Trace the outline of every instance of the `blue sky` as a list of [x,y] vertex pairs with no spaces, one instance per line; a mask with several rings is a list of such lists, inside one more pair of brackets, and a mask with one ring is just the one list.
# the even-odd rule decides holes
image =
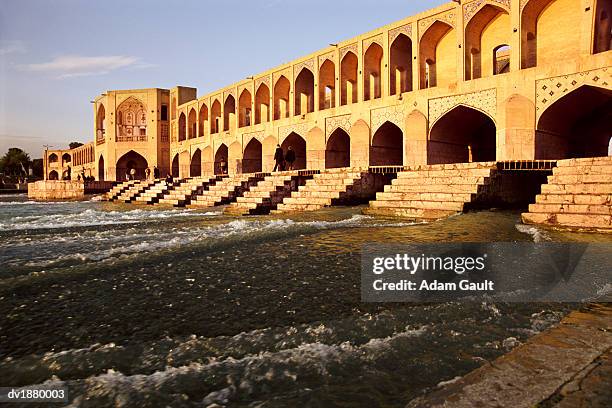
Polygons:
[[190,0],[162,1],[154,0],[106,1],[72,0],[4,0],[0,9],[0,155],[10,147],[21,147],[35,157],[40,157],[43,144],[50,144],[57,148],[65,148],[70,141],[86,142],[93,139],[91,99],[106,90],[155,87],[166,88],[181,85],[196,87],[201,95],[327,46],[444,3],[444,0],[250,0],[229,0],[207,1]]

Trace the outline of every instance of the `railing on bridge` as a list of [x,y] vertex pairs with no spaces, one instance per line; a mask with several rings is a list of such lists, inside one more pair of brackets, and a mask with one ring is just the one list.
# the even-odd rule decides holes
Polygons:
[[557,160],[510,160],[508,161],[501,161],[497,162],[497,166],[498,170],[508,170],[531,171],[542,171],[551,170],[556,167]]

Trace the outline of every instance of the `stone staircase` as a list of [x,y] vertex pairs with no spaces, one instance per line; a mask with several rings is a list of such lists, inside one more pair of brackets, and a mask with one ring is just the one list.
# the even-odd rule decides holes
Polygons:
[[612,232],[612,157],[600,157],[598,158],[570,159],[558,161],[552,175],[548,177],[548,183],[542,185],[541,193],[536,198],[535,204],[529,204],[529,212],[522,214],[523,223],[536,224],[573,229]]
[[237,197],[242,195],[264,178],[263,174],[254,175],[252,174],[243,174],[224,177],[212,184],[206,187],[194,197],[188,205],[191,208],[205,208],[229,203],[235,201]]
[[191,203],[192,199],[200,195],[203,191],[223,179],[220,177],[216,177],[206,178],[198,177],[196,178],[183,179],[178,183],[164,191],[158,199],[156,204],[165,204],[177,207],[184,207]]
[[151,186],[155,184],[155,181],[147,180],[138,180],[127,189],[123,191],[120,195],[118,195],[114,201],[118,201],[122,202],[129,203],[133,202],[136,198],[144,192]]
[[416,220],[432,221],[462,212],[480,193],[485,191],[496,171],[496,162],[479,162],[477,163],[464,163],[415,166],[399,173],[390,185],[385,186],[384,191],[377,193],[376,200],[370,202],[369,207],[363,211],[367,214],[404,217]]
[[373,185],[365,182],[369,174],[358,170],[344,169],[331,169],[323,171],[319,174],[315,174],[312,179],[307,180],[305,184],[299,187],[297,191],[292,192],[290,196],[284,199],[277,207],[274,213],[280,213],[302,211],[312,211],[320,209],[324,207],[335,205],[348,205],[361,202],[368,197],[368,190],[370,198],[374,196],[376,190],[372,190]]
[[116,200],[119,195],[120,195],[132,186],[137,181],[134,180],[130,181],[126,181],[118,184],[114,186],[106,193],[105,194],[103,198],[106,201],[112,201]]
[[299,188],[309,176],[299,176],[297,171],[292,172],[282,172],[267,175],[265,178],[252,187],[241,196],[236,198],[236,202],[231,203],[224,211],[226,214],[237,215],[243,215],[268,214],[273,210],[287,197]]
[[168,189],[172,189],[179,182],[176,182],[168,186],[165,179],[158,179],[143,192],[137,196],[133,202],[135,204],[146,204],[151,205],[156,203],[163,195]]

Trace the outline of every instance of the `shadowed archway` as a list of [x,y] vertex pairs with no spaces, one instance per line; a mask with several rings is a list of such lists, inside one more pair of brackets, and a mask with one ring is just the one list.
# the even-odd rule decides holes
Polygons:
[[292,147],[295,153],[296,159],[293,166],[293,170],[306,169],[307,164],[306,159],[306,140],[296,133],[292,132],[289,136],[287,136],[281,145],[281,147],[286,155],[289,147]]
[[254,173],[262,171],[262,143],[255,138],[252,138],[246,146],[244,150],[242,164],[242,173]]
[[398,126],[390,122],[386,122],[381,126],[380,126],[373,136],[370,148],[370,155],[369,162],[370,166],[380,166],[403,165],[403,132]]
[[221,144],[218,148],[215,154],[214,163],[214,170],[215,174],[227,174],[228,166],[228,148],[225,144]]
[[135,179],[140,180],[145,179],[145,170],[148,166],[147,160],[141,155],[132,150],[131,150],[119,158],[116,165],[116,180],[126,180],[126,174],[130,173],[133,168],[135,171]]
[[192,156],[190,166],[190,171],[189,173],[190,177],[200,177],[201,175],[202,170],[201,166],[202,164],[201,151],[198,147],[198,149],[196,149]]
[[325,168],[335,168],[350,167],[350,137],[347,132],[340,128],[337,128],[330,136],[326,144],[325,159]]

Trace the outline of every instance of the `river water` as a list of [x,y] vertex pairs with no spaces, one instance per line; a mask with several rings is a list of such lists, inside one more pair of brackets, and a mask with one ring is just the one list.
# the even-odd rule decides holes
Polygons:
[[366,243],[522,241],[611,241],[606,235],[550,232],[521,225],[519,212],[487,211],[464,214],[428,225],[361,215],[361,207],[333,208],[306,214],[235,218],[222,215],[220,208],[198,211],[96,202],[35,203],[22,196],[0,196],[0,386],[16,386],[46,383],[68,387],[70,404],[77,406],[203,406],[320,407],[403,407],[409,400],[486,363],[555,323],[577,305],[462,303],[428,304],[360,304],[360,249]]

